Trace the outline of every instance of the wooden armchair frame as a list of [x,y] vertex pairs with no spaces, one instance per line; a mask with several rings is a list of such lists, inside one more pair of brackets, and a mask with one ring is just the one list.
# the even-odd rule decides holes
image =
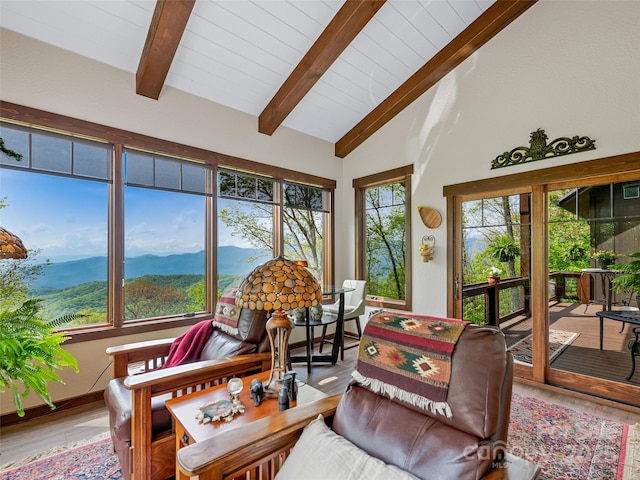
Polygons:
[[[291,409],[224,433],[207,440],[184,447],[178,451],[177,459],[181,480],[197,476],[198,480],[225,480],[239,477],[266,480],[272,480],[280,469],[302,432],[305,426],[320,414],[324,416],[326,421],[330,424],[342,395],[338,395]],[[540,471],[537,465],[508,453],[502,464],[484,476],[482,480],[531,480],[536,478]]]
[[[231,377],[252,375],[270,369],[271,353],[256,353],[196,362],[160,370],[168,354],[170,346],[174,339],[163,339],[110,347],[106,351],[113,359],[114,378],[126,377],[123,385],[132,392],[131,435],[130,457],[132,469],[131,478],[136,480],[163,479],[175,474],[175,435],[173,430],[156,435],[152,435],[152,412],[151,403],[153,397],[168,394],[175,397],[225,382]],[[130,375],[129,371],[142,372]]]

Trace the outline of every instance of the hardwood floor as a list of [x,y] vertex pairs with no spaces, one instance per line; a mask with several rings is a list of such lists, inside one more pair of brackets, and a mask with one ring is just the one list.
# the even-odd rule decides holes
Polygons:
[[[47,415],[22,423],[0,428],[0,465],[4,466],[49,449],[55,446],[60,446],[92,438],[100,434],[107,434],[109,430],[107,410],[102,401],[66,410],[54,411]],[[602,405],[585,398],[569,395],[558,389],[545,389],[516,382],[514,386],[514,391],[524,395],[533,396],[620,422],[632,424],[640,422],[640,412],[623,410],[611,405]],[[355,364],[357,349],[345,350],[345,361],[339,361],[335,366],[322,364],[314,365],[310,374],[307,373],[305,364],[294,364],[299,381],[308,383],[329,395],[340,394],[348,383]]]

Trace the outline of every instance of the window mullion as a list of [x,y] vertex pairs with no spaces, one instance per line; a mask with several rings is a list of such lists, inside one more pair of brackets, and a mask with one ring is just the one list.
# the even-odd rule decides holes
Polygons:
[[108,302],[108,313],[110,321],[114,327],[118,328],[123,325],[124,317],[124,297],[123,293],[124,271],[124,152],[122,144],[115,144],[114,149],[112,167],[113,182],[109,188],[109,227],[108,284],[109,296],[112,300]]

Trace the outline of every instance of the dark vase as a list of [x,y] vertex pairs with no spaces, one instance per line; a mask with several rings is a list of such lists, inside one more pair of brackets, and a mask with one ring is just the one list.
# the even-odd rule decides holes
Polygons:
[[610,260],[600,259],[598,259],[598,264],[599,268],[604,269],[609,269],[609,267],[614,263]]

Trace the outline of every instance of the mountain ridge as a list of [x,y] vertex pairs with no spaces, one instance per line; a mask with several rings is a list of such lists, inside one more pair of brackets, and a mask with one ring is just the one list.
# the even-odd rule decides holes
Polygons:
[[[107,257],[95,256],[83,259],[52,263],[44,266],[42,274],[32,283],[31,288],[67,288],[89,282],[107,280]],[[204,251],[194,253],[174,254],[165,256],[146,254],[135,257],[126,257],[125,262],[125,280],[151,274],[167,275],[178,274],[203,274],[204,256]],[[254,268],[269,259],[265,256],[259,257],[263,251],[256,249],[231,246],[223,246],[218,248],[218,274],[237,274],[250,271]]]

